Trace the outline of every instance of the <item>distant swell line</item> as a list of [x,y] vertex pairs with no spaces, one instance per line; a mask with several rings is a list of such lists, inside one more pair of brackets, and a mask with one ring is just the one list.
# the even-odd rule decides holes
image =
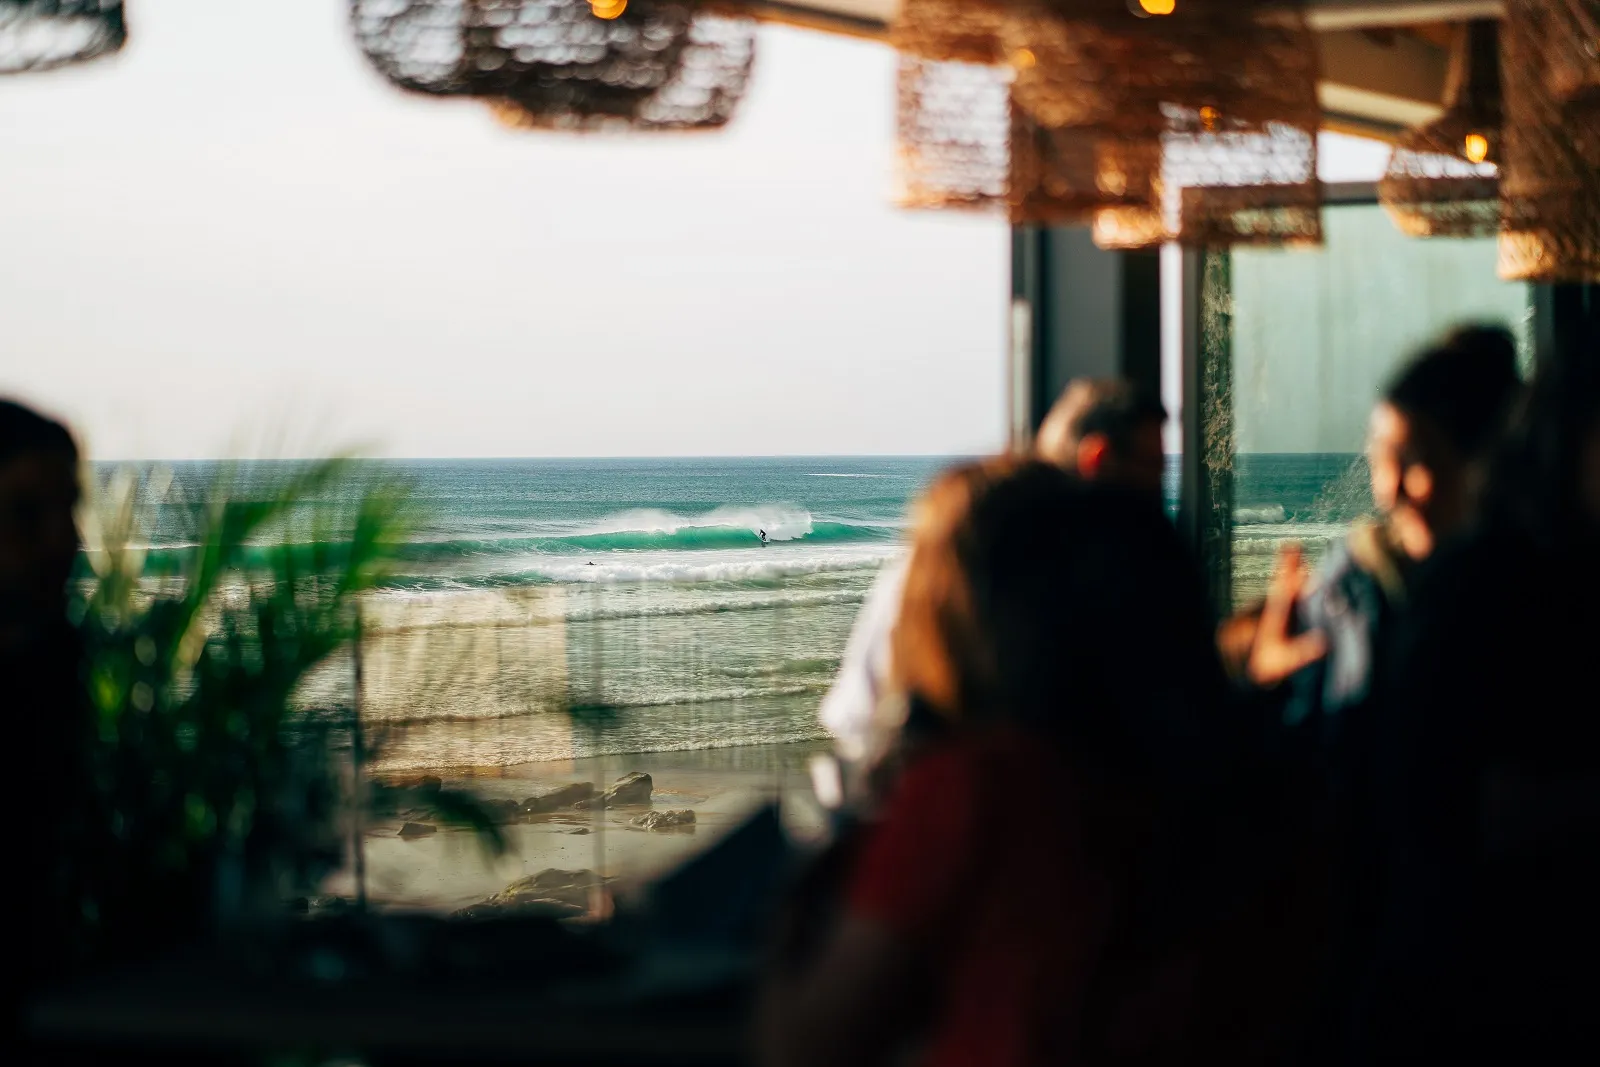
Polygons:
[[579,622],[667,618],[742,612],[753,612],[817,606],[858,604],[864,600],[865,591],[835,591],[785,596],[718,601],[678,605],[643,606],[635,609],[595,609],[577,608],[558,615],[532,615],[514,618],[476,619],[440,618],[426,622],[395,626],[369,626],[365,632],[370,636],[389,636],[452,629],[470,630],[485,629],[519,629]]
[[[811,544],[886,541],[898,537],[899,529],[891,525],[814,520],[807,511],[773,507],[744,509],[721,508],[700,516],[686,517],[659,511],[626,512],[597,521],[588,528],[570,531],[533,531],[506,537],[447,537],[434,540],[413,540],[391,545],[395,559],[411,562],[442,562],[485,556],[592,553],[637,550],[686,550],[760,547],[764,532],[770,542]],[[191,558],[200,546],[191,542],[142,546],[147,565],[158,568],[180,566]],[[264,563],[286,549],[306,551],[336,546],[337,542],[309,541],[245,546],[242,553],[246,563]]]
[[[724,526],[687,526],[672,530],[626,530],[547,536],[488,539],[458,539],[407,543],[398,549],[399,558],[416,562],[443,561],[480,556],[540,553],[604,552],[638,550],[685,550],[754,547],[761,545],[760,529]],[[827,522],[811,523],[808,531],[785,537],[769,533],[769,539],[781,542],[833,543],[889,540],[898,532],[890,528]]]

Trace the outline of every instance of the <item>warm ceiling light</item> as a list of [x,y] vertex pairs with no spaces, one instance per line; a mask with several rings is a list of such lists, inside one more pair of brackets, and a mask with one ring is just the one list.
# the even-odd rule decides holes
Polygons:
[[1175,11],[1176,0],[1137,0],[1140,9],[1144,14],[1159,16],[1170,15]]
[[612,20],[623,14],[627,6],[627,0],[591,0],[591,11],[595,17],[605,20]]
[[1473,132],[1467,135],[1464,140],[1464,154],[1467,160],[1475,164],[1481,164],[1488,158],[1490,145],[1487,137],[1480,133]]
[[1027,70],[1033,68],[1037,61],[1034,53],[1030,49],[1022,48],[1014,52],[1011,58],[1011,66],[1017,70]]

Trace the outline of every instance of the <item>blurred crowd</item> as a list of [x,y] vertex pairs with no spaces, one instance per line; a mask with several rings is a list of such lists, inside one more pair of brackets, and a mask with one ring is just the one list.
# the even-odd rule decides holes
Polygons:
[[1600,363],[1585,357],[1543,367],[1524,385],[1509,332],[1477,326],[1456,329],[1407,361],[1376,399],[1368,443],[1374,511],[1310,574],[1296,546],[1283,549],[1266,601],[1221,621],[1211,617],[1197,564],[1160,508],[1162,407],[1125,382],[1074,382],[1041,428],[1033,455],[990,459],[948,471],[921,500],[909,560],[885,573],[862,613],[823,715],[852,774],[839,835],[790,900],[761,1002],[762,1051],[769,1064],[1044,1064],[1550,1062],[1595,1038],[1600,938],[1600,709],[1587,661],[1600,647]]
[[[916,1063],[939,1065],[1448,1062],[1458,1057],[1551,1060],[1593,1038],[1600,985],[1600,714],[1588,658],[1600,651],[1600,365],[1580,358],[1543,366],[1524,384],[1509,333],[1480,326],[1456,330],[1406,362],[1375,402],[1368,445],[1375,511],[1311,574],[1294,547],[1284,549],[1265,602],[1218,620],[1188,546],[1162,509],[1162,404],[1125,382],[1075,381],[1040,428],[1033,452],[966,463],[943,474],[919,502],[909,557],[885,571],[867,601],[822,714],[845,768],[832,841],[795,879],[775,932],[756,1014],[760,1060],[778,1066]],[[77,555],[78,453],[66,428],[17,404],[0,403],[0,667],[19,740],[51,789],[71,792],[85,717],[38,711],[83,706],[63,594]],[[35,981],[61,969],[73,920],[47,881],[12,879],[12,914],[28,916],[22,972]],[[24,826],[26,855],[74,848],[70,803]]]

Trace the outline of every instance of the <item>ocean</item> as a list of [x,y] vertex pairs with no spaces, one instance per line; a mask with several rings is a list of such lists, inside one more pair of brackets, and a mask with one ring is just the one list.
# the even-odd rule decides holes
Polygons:
[[1314,568],[1353,522],[1372,512],[1369,468],[1363,455],[1347,453],[1243,454],[1234,457],[1233,604],[1240,609],[1264,597],[1278,550],[1285,541],[1298,541],[1309,564]]
[[[473,771],[599,756],[723,749],[821,740],[815,709],[835,673],[855,614],[878,568],[902,551],[909,504],[948,458],[846,458],[394,460],[358,462],[337,497],[383,481],[406,484],[419,522],[399,553],[398,572],[366,602],[361,703],[380,771]],[[1239,456],[1236,465],[1235,599],[1246,600],[1263,588],[1273,552],[1286,537],[1304,540],[1315,555],[1369,505],[1361,463],[1351,455]],[[179,496],[197,500],[222,467],[211,463],[169,464]],[[334,663],[303,697],[314,704],[349,699],[353,669]],[[183,539],[171,515],[156,521],[150,540],[156,552],[180,548]],[[240,468],[247,481],[275,479],[287,464],[257,463]],[[1167,481],[1175,498],[1176,464]]]

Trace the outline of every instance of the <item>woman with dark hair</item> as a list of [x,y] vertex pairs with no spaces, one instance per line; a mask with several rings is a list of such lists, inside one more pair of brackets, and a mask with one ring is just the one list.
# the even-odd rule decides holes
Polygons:
[[936,482],[921,505],[892,651],[897,682],[943,722],[943,731],[910,760],[854,861],[844,911],[810,959],[788,960],[765,991],[761,1034],[764,1059],[778,1065],[882,1063],[914,1050],[928,1065],[1264,1062],[1280,1049],[1271,1025],[1291,1026],[1295,959],[1304,953],[1276,844],[1258,816],[1280,810],[1255,790],[1247,732],[1229,713],[1203,596],[1182,544],[1159,508],[1144,497],[1085,483],[1041,462],[998,460],[957,469]]
[[1490,476],[1483,519],[1469,537],[1443,550],[1419,579],[1414,602],[1385,662],[1377,789],[1382,840],[1389,870],[1378,955],[1372,965],[1356,1058],[1366,1061],[1448,1061],[1459,1056],[1553,1062],[1600,1038],[1594,1005],[1600,998],[1600,912],[1600,727],[1593,666],[1600,635],[1600,353],[1573,353],[1569,360],[1540,369]]

